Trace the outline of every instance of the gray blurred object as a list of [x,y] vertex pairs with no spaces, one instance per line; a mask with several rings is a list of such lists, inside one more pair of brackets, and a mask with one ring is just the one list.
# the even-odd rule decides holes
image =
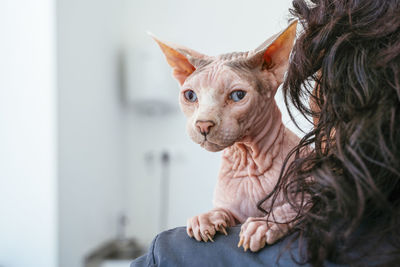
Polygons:
[[116,239],[107,242],[102,245],[85,257],[84,267],[99,267],[104,266],[103,264],[107,261],[107,266],[111,266],[113,261],[117,262],[122,261],[129,261],[134,259],[144,254],[144,250],[137,243],[134,238],[127,238],[125,233],[128,222],[128,218],[125,214],[121,214],[118,218],[117,236]]
[[172,77],[170,68],[166,63],[162,54],[154,45],[144,48],[131,48],[124,50],[121,59],[120,74],[122,79],[124,103],[133,110],[138,113],[144,115],[157,116],[169,114],[179,110],[177,98],[178,92],[178,85]]
[[161,193],[160,200],[160,212],[159,223],[160,231],[166,230],[168,222],[169,194],[169,182],[170,184],[169,178],[170,156],[170,155],[167,151],[163,151],[161,155],[161,171],[160,192]]

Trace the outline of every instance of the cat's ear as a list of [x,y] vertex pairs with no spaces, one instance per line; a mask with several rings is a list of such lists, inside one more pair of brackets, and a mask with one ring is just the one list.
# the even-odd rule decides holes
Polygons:
[[279,84],[283,82],[284,76],[289,64],[289,57],[293,47],[294,41],[296,36],[297,20],[289,25],[286,29],[279,33],[271,37],[255,50],[255,54],[249,60],[255,65],[260,66],[262,69],[266,69],[274,74]]
[[198,67],[205,64],[209,61],[207,56],[206,56],[191,49],[181,46],[162,41],[155,37],[154,35],[150,34],[153,39],[157,42],[165,56],[168,63],[172,68],[173,70],[173,75],[180,85],[184,83],[188,76],[192,74],[196,69]]

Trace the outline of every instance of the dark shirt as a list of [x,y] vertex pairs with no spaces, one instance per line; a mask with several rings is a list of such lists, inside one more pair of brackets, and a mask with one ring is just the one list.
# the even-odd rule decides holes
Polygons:
[[[163,232],[156,236],[151,245],[148,252],[144,255],[132,262],[131,267],[140,267],[144,266],[148,267],[157,266],[168,267],[177,266],[181,267],[188,266],[192,267],[223,266],[235,267],[238,266],[245,266],[249,267],[258,266],[310,266],[308,265],[300,265],[295,261],[300,259],[297,244],[293,243],[289,249],[284,249],[288,244],[288,237],[282,240],[273,245],[265,247],[258,252],[254,253],[250,251],[244,252],[243,248],[238,248],[240,225],[228,229],[228,236],[218,233],[213,240],[216,242],[199,242],[187,236],[186,227],[180,227]],[[326,266],[332,267],[337,265],[327,263]]]

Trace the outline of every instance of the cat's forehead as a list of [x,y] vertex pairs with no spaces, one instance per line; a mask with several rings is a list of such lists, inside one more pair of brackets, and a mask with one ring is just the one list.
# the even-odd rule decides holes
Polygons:
[[247,59],[248,56],[250,52],[230,52],[232,53],[227,53],[216,56],[216,60],[221,61],[225,61],[225,62],[241,60]]
[[209,57],[206,59],[199,61],[201,62],[196,68],[196,74],[204,71],[212,71],[216,72],[220,71],[220,69],[224,67],[228,67],[232,70],[238,71],[240,75],[241,74],[251,72],[253,68],[249,59],[254,55],[255,51],[251,51],[241,52],[233,52],[229,53],[221,54],[217,56]]
[[254,75],[254,71],[248,60],[254,53],[254,51],[250,51],[246,52],[234,52],[222,54],[217,56],[209,57],[202,59],[197,62],[196,70],[190,75],[183,86],[184,87],[191,87],[199,89],[213,89],[220,92],[223,90],[231,88],[237,85],[256,87],[257,83],[257,79]]
[[182,87],[182,90],[191,89],[195,90],[197,93],[204,92],[214,92],[218,94],[223,94],[227,91],[246,88],[247,90],[251,90],[253,88],[258,91],[260,84],[257,78],[249,71],[244,71],[240,69],[237,69],[231,66],[233,62],[238,62],[229,60],[228,61],[220,61],[214,62],[200,70],[198,69],[187,79],[185,83]]
[[233,61],[231,60],[216,60],[211,63],[196,70],[187,81],[189,85],[190,84],[197,87],[206,88],[220,89],[232,87],[234,84],[241,83],[246,83],[245,74],[244,72],[239,71],[231,66]]
[[224,65],[231,67],[235,67],[239,65],[243,65],[242,63],[247,61],[248,57],[254,54],[254,51],[248,51],[246,52],[232,52],[218,55],[218,56],[207,57],[206,59],[196,59],[196,72],[199,73],[205,70],[210,70],[210,66],[213,70],[218,69],[215,67],[220,67]]

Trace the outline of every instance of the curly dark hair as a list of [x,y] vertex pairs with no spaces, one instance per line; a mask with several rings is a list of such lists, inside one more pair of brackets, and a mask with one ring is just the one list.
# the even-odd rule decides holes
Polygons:
[[[275,191],[260,202],[259,207],[268,198],[274,199],[282,192],[299,213],[293,241],[298,240],[303,248],[303,263],[309,263],[315,266],[323,266],[326,260],[358,266],[400,266],[400,247],[400,0],[294,0],[291,12],[299,21],[304,28],[293,49],[291,62],[283,89],[287,106],[291,102],[304,116],[317,118],[314,129],[306,135],[288,156]],[[303,209],[304,203],[298,203],[299,196],[310,196],[311,208]],[[304,154],[306,147],[312,147],[311,152]],[[310,108],[309,101],[313,102],[314,107]]]

